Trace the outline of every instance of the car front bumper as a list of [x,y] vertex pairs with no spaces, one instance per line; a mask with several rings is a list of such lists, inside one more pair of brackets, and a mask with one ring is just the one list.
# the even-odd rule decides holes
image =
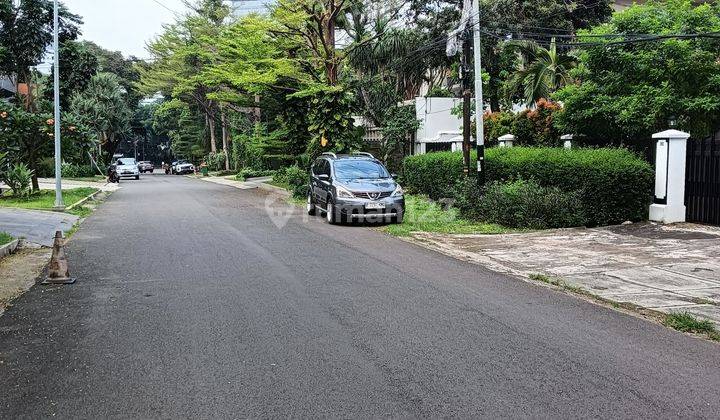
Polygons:
[[[375,200],[356,198],[338,198],[335,203],[336,210],[344,217],[350,220],[382,220],[399,215],[403,215],[405,211],[405,201],[403,196],[398,197],[391,197]],[[369,206],[382,204],[384,208],[369,208]]]
[[140,175],[140,172],[138,171],[136,172],[124,172],[122,173],[118,172],[118,176],[122,178],[123,177],[135,177]]

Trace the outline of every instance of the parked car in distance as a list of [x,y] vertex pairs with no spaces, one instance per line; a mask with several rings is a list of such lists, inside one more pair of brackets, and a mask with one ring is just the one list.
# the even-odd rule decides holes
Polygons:
[[154,172],[154,166],[152,162],[148,161],[140,161],[138,164],[139,169],[141,173],[149,172],[152,173]]
[[127,177],[133,177],[137,180],[141,179],[140,178],[140,171],[137,163],[134,158],[119,158],[116,162],[116,169],[117,173],[120,178]]
[[194,173],[196,167],[186,160],[180,160],[173,163],[172,170],[173,174],[180,174],[178,175]]
[[405,210],[404,191],[381,162],[368,153],[356,153],[349,155],[336,155],[332,153],[325,153],[316,159],[311,168],[309,190],[307,201],[307,213],[314,216],[317,209],[324,214],[328,222],[332,224],[345,221],[391,222],[402,223]]

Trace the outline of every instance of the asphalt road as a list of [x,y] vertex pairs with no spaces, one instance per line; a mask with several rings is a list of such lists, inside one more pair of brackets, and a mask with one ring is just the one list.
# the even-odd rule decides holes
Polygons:
[[69,418],[424,417],[696,417],[716,418],[720,410],[720,346],[666,329],[658,325],[428,251],[363,227],[329,226],[320,218],[306,219],[297,211],[280,230],[265,210],[267,198],[261,191],[236,189],[182,177],[155,175],[127,182],[83,226],[67,247],[72,272],[79,280],[73,287],[34,287],[0,318],[0,418]]

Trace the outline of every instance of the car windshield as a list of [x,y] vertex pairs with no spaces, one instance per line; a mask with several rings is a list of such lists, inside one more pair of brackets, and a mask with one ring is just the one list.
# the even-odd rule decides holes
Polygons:
[[376,162],[368,160],[343,160],[334,162],[335,175],[337,179],[343,180],[366,179],[374,179],[389,178],[390,176],[386,169],[380,164]]
[[118,159],[117,164],[120,165],[135,165],[136,163],[134,158],[124,158],[122,159]]

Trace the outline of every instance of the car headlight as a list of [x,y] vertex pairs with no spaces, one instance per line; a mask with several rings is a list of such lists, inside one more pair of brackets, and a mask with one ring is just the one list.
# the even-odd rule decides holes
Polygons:
[[403,196],[404,192],[403,188],[398,184],[397,184],[396,188],[392,194],[393,197]]
[[354,198],[354,196],[350,191],[343,187],[339,186],[336,187],[337,192],[337,196],[340,198]]

